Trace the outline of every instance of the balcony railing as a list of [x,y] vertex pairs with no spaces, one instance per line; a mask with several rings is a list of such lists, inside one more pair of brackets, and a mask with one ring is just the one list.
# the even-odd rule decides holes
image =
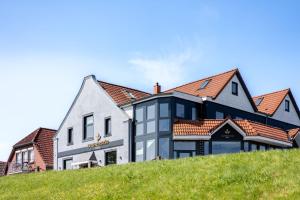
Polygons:
[[29,173],[34,172],[34,165],[27,162],[22,163],[12,162],[10,163],[8,163],[8,169],[7,173],[8,175],[22,173]]

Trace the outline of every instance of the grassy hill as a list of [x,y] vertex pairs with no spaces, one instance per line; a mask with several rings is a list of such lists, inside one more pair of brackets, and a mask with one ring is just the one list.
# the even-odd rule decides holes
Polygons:
[[0,178],[0,199],[117,199],[200,199],[300,199],[300,151],[296,150],[290,151],[279,151],[261,152],[219,156],[202,157],[179,160],[167,161],[158,161],[120,166],[75,171],[55,172],[13,176]]

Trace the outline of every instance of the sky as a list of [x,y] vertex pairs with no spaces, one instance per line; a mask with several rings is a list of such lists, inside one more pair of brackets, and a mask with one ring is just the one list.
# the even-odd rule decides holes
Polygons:
[[291,87],[297,101],[300,102],[300,36],[300,1],[284,0],[254,0],[250,1],[240,0],[171,0],[154,1],[150,0],[112,0],[108,1],[100,0],[53,0],[49,1],[29,0],[0,0],[0,152],[0,160],[6,161],[14,144],[39,127],[58,128],[76,95],[85,76],[92,74],[96,75],[97,79],[132,87],[150,92],[156,81],[165,89],[239,67],[250,92],[253,96]]

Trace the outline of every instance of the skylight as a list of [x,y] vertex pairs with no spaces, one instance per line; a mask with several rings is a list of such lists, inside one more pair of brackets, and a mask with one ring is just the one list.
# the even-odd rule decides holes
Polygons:
[[126,91],[130,98],[132,99],[136,99],[136,98],[131,92],[127,91]]
[[206,88],[210,81],[211,80],[206,80],[201,84],[200,89],[202,89]]
[[259,97],[256,101],[256,106],[259,106],[262,102],[264,98],[262,96],[260,99]]

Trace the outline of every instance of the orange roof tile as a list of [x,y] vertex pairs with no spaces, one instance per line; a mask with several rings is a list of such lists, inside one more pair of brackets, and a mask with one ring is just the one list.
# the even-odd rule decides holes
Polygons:
[[253,96],[253,101],[256,102],[260,99],[261,99],[261,101],[259,105],[257,105],[258,111],[266,114],[271,115],[275,114],[275,113],[283,101],[290,91],[290,89],[286,89],[284,90],[275,92],[267,94],[254,97]]
[[[119,107],[120,106],[131,102],[134,100],[139,100],[146,97],[150,96],[151,94],[145,92],[130,88],[122,86],[109,83],[101,81],[99,81],[100,86],[109,94]],[[130,96],[130,92],[134,97],[134,98]]]
[[[209,97],[216,98],[225,87],[227,84],[233,77],[238,71],[238,69],[235,69],[230,71],[220,74],[206,78],[193,82],[184,85],[165,91],[165,93],[173,92],[176,91],[189,94],[191,95],[203,97]],[[208,85],[203,89],[200,89],[200,87],[205,81],[209,81]]]
[[300,128],[294,128],[296,129],[292,129],[288,131],[288,133],[291,139],[294,139],[300,131]]
[[174,123],[173,128],[173,135],[176,136],[207,136],[211,135],[213,131],[219,127],[228,120],[230,120],[237,124],[245,133],[248,136],[259,136],[280,141],[287,142],[289,143],[289,139],[288,134],[284,130],[266,125],[251,121],[247,120],[233,120],[229,119],[221,120],[217,120],[213,119],[211,120],[206,119],[206,120],[197,121],[181,120]]

